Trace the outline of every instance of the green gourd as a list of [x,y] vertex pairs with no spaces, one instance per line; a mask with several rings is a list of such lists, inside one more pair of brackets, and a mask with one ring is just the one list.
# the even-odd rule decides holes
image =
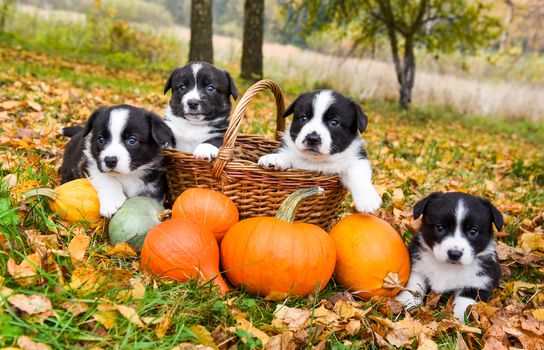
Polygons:
[[126,200],[122,206],[112,218],[109,223],[108,231],[110,240],[112,244],[119,243],[127,243],[140,251],[148,231],[153,227],[161,223],[157,215],[166,209],[155,200],[148,197],[136,196]]

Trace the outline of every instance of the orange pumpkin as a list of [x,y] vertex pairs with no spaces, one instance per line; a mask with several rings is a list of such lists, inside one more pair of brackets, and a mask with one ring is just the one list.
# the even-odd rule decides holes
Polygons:
[[324,192],[319,186],[297,191],[287,198],[278,210],[276,217],[256,217],[243,220],[232,226],[225,236],[221,244],[221,253],[222,265],[226,272],[228,280],[235,286],[244,286],[247,291],[272,299],[284,298],[287,294],[302,295],[312,294],[323,289],[329,280],[333,272],[336,257],[334,243],[327,233],[318,226],[305,223],[293,223],[296,208],[302,199]]
[[410,260],[408,251],[405,244],[400,236],[390,224],[380,218],[370,215],[357,214],[347,216],[341,220],[332,228],[330,235],[335,242],[337,255],[335,274],[335,281],[339,284],[349,287],[352,292],[365,300],[377,295],[386,296],[397,295],[399,288],[405,285],[409,277],[410,271]]
[[97,222],[101,219],[100,210],[100,206],[97,192],[89,181],[85,177],[67,182],[53,189],[45,188],[34,189],[25,193],[22,198],[26,199],[35,196],[44,196],[49,198],[49,203],[51,210],[57,212],[60,217],[65,220],[72,223],[80,221],[87,221],[91,223]]
[[235,203],[222,193],[209,189],[193,188],[185,191],[176,199],[172,207],[172,218],[180,218],[184,217],[193,219],[209,228],[215,236],[218,242],[220,242],[230,227],[239,221],[239,213]]
[[141,266],[145,269],[162,278],[171,278],[180,282],[184,282],[193,277],[197,276],[200,281],[205,282],[213,279],[213,283],[219,286],[220,291],[223,295],[229,290],[219,271],[219,248],[214,236],[206,227],[187,218],[178,218],[165,221],[154,227],[148,232],[143,244],[141,254]]

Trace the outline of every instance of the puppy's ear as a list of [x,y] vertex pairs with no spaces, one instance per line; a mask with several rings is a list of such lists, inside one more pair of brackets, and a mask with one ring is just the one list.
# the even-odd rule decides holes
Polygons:
[[171,73],[164,87],[164,94],[166,94],[171,88],[172,90],[172,80],[173,76],[177,69],[176,67]]
[[368,121],[368,119],[366,115],[363,111],[359,104],[356,103],[352,101],[352,103],[355,109],[356,113],[357,126],[358,130],[362,133],[366,129]]
[[162,148],[170,147],[171,148],[175,148],[176,145],[175,138],[171,130],[165,122],[159,116],[152,112],[148,112],[147,116],[150,124],[151,135],[154,141]]
[[294,113],[294,110],[300,98],[300,96],[296,98],[295,101],[293,101],[291,105],[288,106],[285,110],[282,115],[283,118],[285,118]]
[[226,74],[228,80],[229,90],[230,96],[231,94],[235,101],[238,97],[238,91],[235,84],[233,79],[230,74],[226,71],[223,72]]
[[434,198],[436,198],[442,194],[442,192],[434,192],[429,195],[416,203],[413,209],[413,215],[414,219],[418,219],[424,212],[428,203]]
[[482,198],[482,202],[489,208],[491,215],[491,216],[493,223],[499,232],[502,228],[504,223],[502,214],[501,213],[496,207],[487,200]]
[[85,127],[83,130],[83,137],[84,137],[90,133],[92,131],[94,123],[96,119],[106,108],[107,107],[99,107],[93,112],[89,118]]

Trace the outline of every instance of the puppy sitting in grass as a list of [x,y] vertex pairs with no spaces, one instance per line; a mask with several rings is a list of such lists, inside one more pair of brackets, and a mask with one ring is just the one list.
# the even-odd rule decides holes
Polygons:
[[460,192],[441,193],[436,191],[415,204],[413,211],[414,218],[422,217],[422,223],[418,232],[413,238],[409,248],[411,260],[411,274],[406,287],[409,291],[403,291],[395,298],[409,309],[421,305],[425,294],[430,291],[441,293],[454,293],[454,316],[463,322],[466,308],[478,300],[487,301],[491,296],[493,289],[498,286],[501,273],[493,232],[493,225],[500,231],[503,225],[503,217],[496,207],[487,200]]

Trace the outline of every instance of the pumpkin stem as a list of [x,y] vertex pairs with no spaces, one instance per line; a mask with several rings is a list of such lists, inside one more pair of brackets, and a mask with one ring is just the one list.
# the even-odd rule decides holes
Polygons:
[[57,199],[58,195],[55,191],[55,190],[47,188],[36,188],[38,189],[33,189],[23,194],[22,199],[26,200],[31,197],[36,196],[44,196],[54,201],[55,200]]
[[280,206],[275,217],[282,220],[293,223],[295,217],[296,211],[298,207],[304,199],[318,195],[324,195],[324,189],[316,186],[295,191],[286,198]]

